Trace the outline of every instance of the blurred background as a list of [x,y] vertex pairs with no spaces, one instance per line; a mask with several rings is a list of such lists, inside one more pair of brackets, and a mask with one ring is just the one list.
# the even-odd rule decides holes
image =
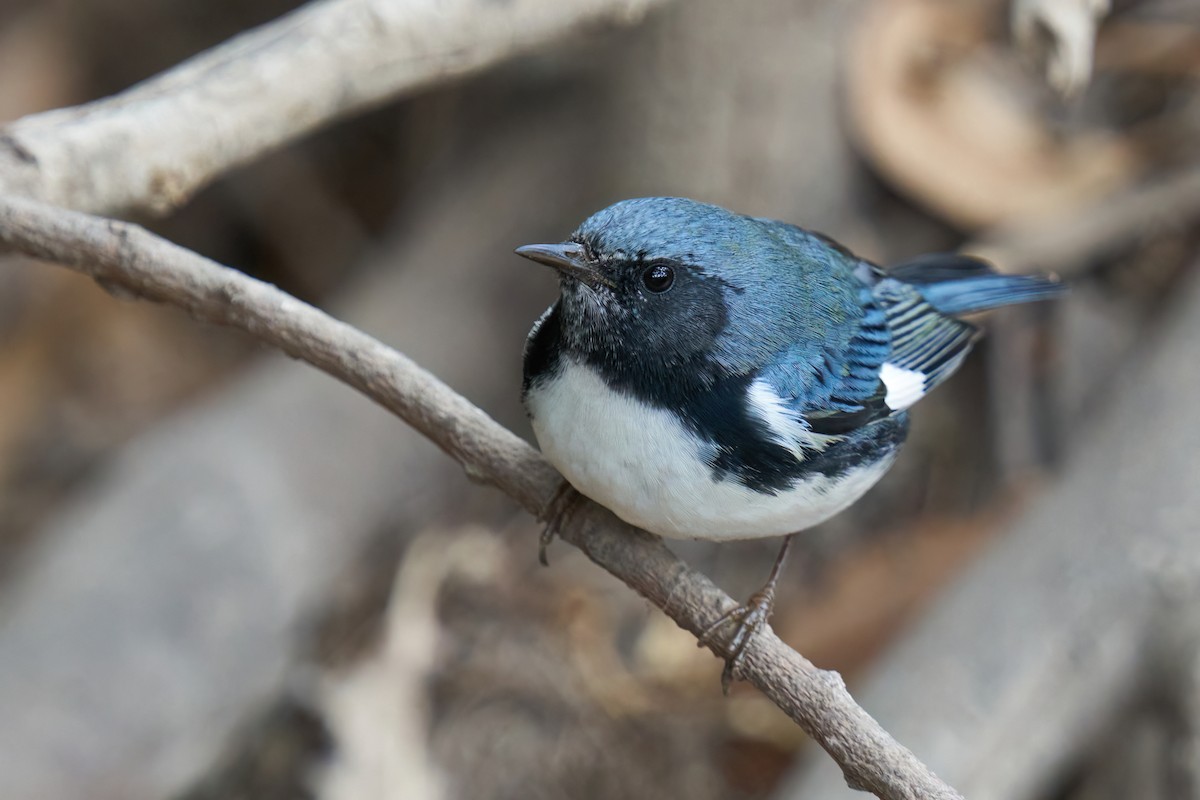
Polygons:
[[[788,572],[773,624],[784,640],[855,687],[1031,505],[1047,500],[1105,424],[1132,368],[1149,358],[1188,301],[1200,240],[1200,6],[1186,0],[1091,2],[884,0],[695,0],[666,4],[627,25],[591,25],[472,77],[441,84],[328,128],[222,177],[169,217],[136,220],[171,240],[272,283],[373,333],[428,367],[504,424],[529,437],[519,401],[521,351],[527,328],[558,291],[550,275],[511,255],[518,244],[562,240],[588,213],[626,196],[679,194],[819,229],[879,264],[962,246],[1012,271],[1056,271],[1075,288],[1066,303],[1001,311],[981,322],[990,333],[955,379],[921,404],[898,467],[857,506],[806,537]],[[750,686],[719,693],[720,662],[662,615],[565,545],[552,547],[550,570],[535,563],[537,524],[497,492],[470,485],[448,458],[350,390],[233,332],[203,326],[170,309],[115,299],[82,276],[6,256],[0,279],[0,796],[18,798],[756,798],[829,796],[803,791],[799,769],[817,748]],[[0,0],[0,121],[110,95],[301,4],[282,0]],[[1137,709],[1078,727],[1078,746],[1027,783],[1024,798],[1189,797],[1138,782],[1167,746],[1150,735],[1112,751],[1112,732],[1147,729]],[[675,548],[736,598],[758,587],[770,566],[776,541]]]

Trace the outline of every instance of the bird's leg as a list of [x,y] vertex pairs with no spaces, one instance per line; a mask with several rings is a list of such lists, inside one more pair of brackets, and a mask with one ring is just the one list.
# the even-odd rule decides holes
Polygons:
[[563,523],[577,504],[582,499],[582,495],[564,480],[555,492],[540,516],[546,523],[539,540],[538,559],[543,566],[548,566],[547,549],[558,533]]
[[734,621],[737,625],[730,641],[724,669],[721,678],[723,692],[727,694],[732,680],[737,678],[749,643],[757,632],[769,623],[773,608],[777,583],[787,556],[793,535],[788,535],[784,539],[766,583],[761,589],[750,596],[745,604],[729,610],[702,631],[698,638],[698,646],[707,646],[711,641],[713,634],[727,622]]

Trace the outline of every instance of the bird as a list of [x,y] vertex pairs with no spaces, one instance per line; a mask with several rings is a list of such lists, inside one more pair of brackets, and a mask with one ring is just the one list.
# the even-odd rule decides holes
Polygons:
[[857,256],[830,237],[781,221],[735,213],[715,205],[678,197],[647,197],[620,201],[591,215],[564,243],[519,246],[515,253],[558,272],[560,295],[532,326],[523,351],[522,400],[542,454],[566,478],[542,538],[541,558],[563,515],[562,498],[582,495],[606,507],[626,522],[664,538],[721,541],[784,536],[765,586],[700,633],[699,644],[706,644],[722,626],[734,622],[721,681],[725,691],[739,674],[749,642],[770,619],[777,583],[793,536],[840,513],[867,492],[892,466],[908,432],[909,409],[960,367],[981,331],[963,316],[1001,306],[1056,298],[1065,286],[1053,276],[999,274],[987,261],[953,252],[924,255],[886,269]]

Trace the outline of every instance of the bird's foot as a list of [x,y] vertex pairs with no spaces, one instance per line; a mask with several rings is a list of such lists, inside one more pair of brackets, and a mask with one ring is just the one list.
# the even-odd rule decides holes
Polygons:
[[736,678],[740,678],[740,672],[749,643],[760,630],[768,626],[774,606],[776,587],[793,538],[790,534],[785,537],[773,565],[767,581],[762,589],[750,596],[747,602],[726,612],[702,631],[698,638],[698,646],[702,647],[710,644],[715,633],[728,622],[735,622],[736,626],[728,645],[721,680],[723,693],[728,694],[730,684]]
[[769,584],[749,597],[746,603],[729,610],[702,631],[698,638],[698,646],[703,647],[711,644],[714,634],[727,623],[732,622],[737,624],[730,639],[725,659],[725,664],[721,677],[722,692],[727,695],[732,681],[741,677],[740,672],[749,643],[762,628],[768,627],[775,600],[775,589],[773,584]]
[[567,481],[563,481],[547,504],[540,517],[547,522],[539,538],[538,559],[543,566],[549,566],[547,550],[576,506],[582,500],[582,495],[570,485]]

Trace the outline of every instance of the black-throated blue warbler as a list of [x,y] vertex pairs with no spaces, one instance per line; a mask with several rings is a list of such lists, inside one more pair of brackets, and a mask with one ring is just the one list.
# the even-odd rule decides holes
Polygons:
[[659,197],[622,201],[588,218],[565,243],[518,247],[516,253],[558,270],[562,295],[534,325],[525,347],[523,399],[542,451],[574,488],[638,527],[665,537],[717,540],[786,536],[766,587],[704,632],[702,642],[730,618],[737,622],[722,683],[734,678],[747,642],[770,615],[776,581],[793,534],[832,517],[863,495],[889,469],[907,433],[907,409],[957,369],[979,332],[959,316],[1010,304],[1058,296],[1063,287],[1048,277],[999,275],[985,261],[954,254],[928,255],[884,271],[823,236],[783,222],[751,217],[687,199]]

